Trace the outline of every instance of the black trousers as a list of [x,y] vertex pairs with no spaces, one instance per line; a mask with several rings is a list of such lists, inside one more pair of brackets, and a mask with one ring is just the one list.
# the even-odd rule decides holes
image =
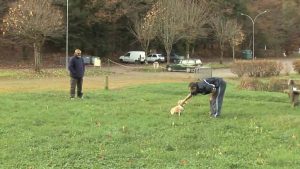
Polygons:
[[77,97],[81,98],[83,96],[82,89],[83,82],[83,78],[77,78],[71,77],[71,81],[70,82],[71,86],[70,93],[71,98],[74,98],[75,96],[75,92],[77,86]]

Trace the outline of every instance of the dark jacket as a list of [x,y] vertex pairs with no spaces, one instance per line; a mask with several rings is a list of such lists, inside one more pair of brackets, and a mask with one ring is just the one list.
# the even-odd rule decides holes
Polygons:
[[70,72],[70,76],[74,78],[82,78],[84,76],[85,68],[84,62],[83,58],[74,56],[72,57],[71,58],[69,62],[69,67],[68,67]]
[[[212,93],[213,89],[213,88],[217,88],[221,86],[220,85],[224,82],[222,78],[213,77],[211,78],[207,78],[199,82],[197,82],[197,94],[199,93],[204,95]],[[195,92],[194,95],[196,94]]]

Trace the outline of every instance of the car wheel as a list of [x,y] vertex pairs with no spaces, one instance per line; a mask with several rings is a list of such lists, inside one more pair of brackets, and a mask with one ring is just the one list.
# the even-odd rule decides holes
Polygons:
[[119,61],[123,63],[124,62],[123,59],[119,59],[121,60]]
[[190,68],[186,68],[186,72],[189,73],[191,72],[191,69]]
[[169,67],[166,69],[170,72],[173,70],[171,69],[173,68]]

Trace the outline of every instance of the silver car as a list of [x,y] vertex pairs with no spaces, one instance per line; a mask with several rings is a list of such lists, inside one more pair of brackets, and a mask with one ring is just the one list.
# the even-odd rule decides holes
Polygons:
[[165,57],[161,54],[149,54],[146,59],[148,63],[149,62],[161,62],[159,63],[164,62],[165,62]]

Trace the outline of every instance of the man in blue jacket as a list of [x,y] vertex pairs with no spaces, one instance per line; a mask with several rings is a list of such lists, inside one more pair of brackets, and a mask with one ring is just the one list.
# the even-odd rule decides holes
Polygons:
[[181,103],[179,104],[183,104],[189,99],[193,96],[200,94],[204,95],[211,94],[210,101],[210,110],[211,116],[216,117],[220,116],[223,102],[223,98],[225,93],[226,87],[226,83],[222,78],[214,77],[210,77],[212,78],[207,78],[197,82],[191,82],[189,85],[190,94],[183,100],[179,102]]
[[68,66],[70,73],[71,81],[70,98],[73,99],[75,98],[75,90],[77,86],[77,97],[79,98],[83,98],[82,88],[83,82],[83,78],[85,70],[85,66],[83,58],[81,56],[81,51],[80,49],[76,49],[73,58],[72,56],[69,62],[69,68]]

